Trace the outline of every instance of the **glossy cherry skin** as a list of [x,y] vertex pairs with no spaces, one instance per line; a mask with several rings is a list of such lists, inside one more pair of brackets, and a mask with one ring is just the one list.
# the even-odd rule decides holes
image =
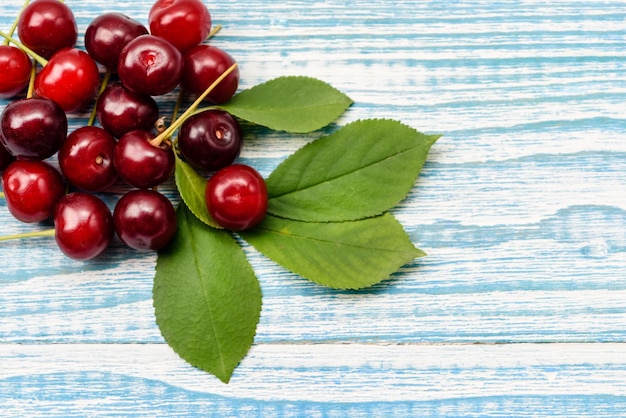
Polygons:
[[149,27],[152,34],[166,39],[182,52],[183,52],[199,44],[205,40],[210,32],[211,28],[211,16],[209,11],[201,0],[157,0],[151,8],[148,15]]
[[112,213],[106,204],[95,195],[83,192],[74,192],[64,196],[57,204],[54,211],[55,238],[59,248],[67,257],[77,260],[89,260],[101,254],[110,244],[114,236]]
[[68,126],[67,116],[61,107],[53,101],[45,98],[28,98],[13,101],[7,105],[0,116],[0,140],[5,148],[14,156],[19,159],[42,160],[51,156],[59,150],[67,136]]
[[227,112],[219,110],[207,110],[189,117],[181,126],[178,137],[178,146],[183,157],[194,167],[201,170],[211,171],[219,169],[233,163],[240,153],[243,144],[241,128],[237,121]]
[[115,82],[108,85],[98,98],[96,106],[96,115],[99,122],[104,129],[111,133],[114,137],[119,138],[128,132],[138,129],[148,131],[152,129],[157,121],[159,116],[159,109],[157,103],[151,96],[135,93],[127,89],[120,82]]
[[96,97],[100,82],[100,75],[96,62],[85,52],[75,48],[58,51],[35,78],[34,94],[39,97],[45,97],[55,101],[67,112],[72,112],[83,108]]
[[208,180],[205,191],[205,197],[208,210],[213,219],[222,227],[234,231],[239,231],[249,229],[259,224],[265,217],[268,201],[266,184],[261,175],[252,167],[240,164],[233,164],[218,171]]
[[3,74],[0,78],[0,98],[4,99],[14,97],[21,92],[25,90],[29,82],[32,66],[32,62],[26,53],[16,47],[5,45],[0,45],[0,74]]
[[11,163],[4,171],[2,176],[3,188],[9,212],[18,220],[29,223],[44,221],[52,216],[54,207],[65,193],[64,181],[60,173],[45,161],[33,161],[19,160]]
[[[197,97],[199,96],[210,86],[229,68],[235,63],[235,59],[222,49],[209,45],[203,44],[192,48],[183,55],[183,64],[181,78],[181,87],[186,91]],[[230,100],[237,91],[240,76],[239,69],[235,68],[232,72],[213,89],[208,95],[206,100],[216,104],[222,104]]]
[[22,43],[44,58],[49,58],[58,51],[65,48],[73,48],[76,44],[78,35],[78,31],[74,15],[69,7],[59,0],[38,0],[30,3],[24,10],[20,16],[18,23],[17,30],[18,35]]
[[126,88],[136,93],[153,96],[163,95],[173,90],[179,84],[182,65],[182,57],[178,49],[166,40],[152,35],[142,35],[130,41],[121,51],[118,66],[119,79]]
[[85,126],[75,130],[69,134],[58,153],[59,166],[66,179],[74,186],[85,191],[96,192],[104,190],[114,184],[118,177],[113,162],[113,152],[117,142],[114,137],[102,128],[93,126]]
[[115,147],[114,152],[113,161],[119,176],[131,185],[137,188],[152,188],[162,183],[166,180],[173,174],[175,167],[175,156],[170,144],[165,141],[158,148],[149,142],[155,136],[150,132],[140,130],[136,130],[128,133],[121,137]]
[[94,60],[100,63],[112,71],[117,71],[117,67],[120,53],[123,48],[128,42],[137,37],[142,35],[149,34],[147,28],[137,21],[121,13],[109,12],[101,15],[97,17],[90,23],[86,29],[84,38],[86,50]]
[[122,196],[116,205],[113,213],[115,230],[119,238],[129,247],[141,251],[156,251],[166,246],[174,236],[177,228],[175,209],[169,199],[160,193],[152,190],[132,190]]

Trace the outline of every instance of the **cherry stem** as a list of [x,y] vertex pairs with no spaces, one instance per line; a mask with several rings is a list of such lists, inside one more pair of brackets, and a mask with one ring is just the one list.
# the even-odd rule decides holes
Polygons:
[[31,232],[21,233],[8,235],[4,236],[0,236],[0,241],[16,240],[17,239],[29,238],[50,237],[55,235],[55,229],[49,229],[47,230],[35,231]]
[[210,32],[207,37],[206,40],[208,40],[215,36],[221,29],[223,27],[220,25],[216,25]]
[[184,99],[185,92],[181,89],[179,92],[179,94],[175,103],[172,115],[172,120],[175,121],[178,117],[182,103]]
[[235,63],[225,71],[192,103],[187,110],[170,125],[167,129],[150,141],[150,144],[158,148],[164,140],[169,139],[172,135],[190,115],[192,115],[200,104],[211,92],[214,89],[231,73],[236,69],[238,64]]
[[32,64],[31,71],[26,96],[27,98],[31,98],[33,95],[34,91],[34,87],[37,69],[35,63]]
[[86,126],[92,126],[95,122],[97,110],[97,102],[100,96],[106,88],[110,80],[112,73],[111,69],[107,68],[100,86],[96,100],[96,102],[93,107],[88,121]]
[[[172,120],[176,120],[177,118],[184,99],[185,94],[184,90],[181,89],[177,98],[177,100],[174,107],[172,116]],[[177,138],[176,141],[177,143]]]
[[[12,37],[18,25],[19,21],[19,19],[22,13],[30,3],[30,0],[26,0],[18,13],[16,18],[13,23],[8,33],[10,37]],[[5,40],[2,45],[9,45],[10,43],[9,39],[5,39]]]
[[41,65],[43,66],[47,65],[48,61],[44,58],[23,44],[19,41],[13,38],[9,35],[1,31],[0,32],[0,36],[1,36],[10,42],[14,43],[18,48],[22,50],[34,59]]

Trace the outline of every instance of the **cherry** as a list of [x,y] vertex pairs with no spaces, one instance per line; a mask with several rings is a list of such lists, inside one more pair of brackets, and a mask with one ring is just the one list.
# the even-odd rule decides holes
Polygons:
[[166,180],[173,174],[175,166],[175,156],[172,148],[168,141],[161,142],[159,146],[154,146],[149,142],[155,137],[151,132],[139,130],[135,130],[128,133],[121,137],[115,147],[113,157],[113,161],[119,176],[132,186],[139,188],[150,188],[160,184]]
[[84,126],[70,133],[58,153],[59,166],[66,179],[75,186],[83,190],[93,192],[101,191],[111,186],[118,178],[113,162],[113,153],[116,142],[112,135],[103,129],[95,126]]
[[232,163],[239,156],[242,146],[242,133],[238,122],[227,112],[219,110],[207,110],[189,117],[181,126],[178,137],[178,146],[183,157],[195,168],[208,171],[220,169]]
[[29,223],[44,221],[52,216],[54,206],[64,194],[65,190],[64,182],[60,173],[48,163],[41,161],[33,161],[19,160],[11,163],[4,171],[2,176],[3,188],[9,212],[18,220]]
[[[192,48],[183,55],[181,79],[181,87],[186,91],[198,96],[204,91],[225,71],[236,62],[232,57],[222,49],[209,45],[203,44]],[[232,72],[208,94],[207,100],[215,104],[221,104],[230,100],[236,92],[238,87],[240,74],[238,69]]]
[[116,205],[113,213],[115,230],[120,239],[131,248],[142,251],[161,249],[170,242],[176,232],[177,226],[175,210],[170,200],[161,193],[151,190],[132,190],[121,197]]
[[53,55],[35,79],[34,92],[36,96],[48,98],[56,102],[67,112],[76,111],[83,107],[96,97],[100,83],[99,79],[100,75],[97,65],[93,59],[85,52],[76,48],[62,50]]
[[67,117],[62,108],[52,100],[45,98],[26,98],[11,102],[4,109],[0,117],[0,140],[8,152],[19,159],[42,160],[51,156],[59,150],[67,135],[68,125]]
[[0,45],[0,74],[3,74],[0,78],[0,98],[12,98],[24,90],[27,86],[29,82],[32,66],[32,62],[25,52],[15,47],[7,45]]
[[108,85],[98,98],[96,106],[96,115],[101,126],[115,137],[119,138],[128,132],[138,129],[148,131],[153,128],[159,117],[159,109],[157,103],[151,96],[135,93],[124,87],[121,83],[116,82]]
[[157,0],[150,9],[148,16],[150,31],[153,35],[166,39],[182,52],[203,42],[207,37],[211,29],[211,16],[206,6],[199,0]]
[[128,42],[121,52],[118,65],[118,76],[125,87],[134,92],[152,96],[157,96],[165,94],[173,90],[179,84],[182,64],[182,57],[178,49],[166,40],[152,35],[141,35]]
[[38,0],[29,4],[22,12],[19,19],[17,29],[18,35],[22,43],[44,58],[49,58],[58,51],[65,48],[71,48],[75,46],[77,41],[78,33],[76,22],[73,14],[70,8],[62,2],[58,0]]
[[83,192],[74,192],[64,196],[57,204],[54,211],[55,238],[58,246],[63,253],[70,258],[77,260],[86,260],[94,258],[103,252],[110,244],[114,235],[113,221],[111,212],[107,205],[95,195]]
[[205,191],[205,197],[208,210],[213,219],[221,226],[229,230],[238,231],[249,229],[260,223],[266,214],[268,197],[265,181],[259,173],[252,167],[241,164],[234,164],[219,170],[208,180]]
[[137,21],[121,13],[109,12],[96,17],[86,28],[84,39],[86,50],[94,59],[112,71],[117,71],[118,60],[122,49],[128,42],[137,37],[142,35],[149,34],[147,28]]

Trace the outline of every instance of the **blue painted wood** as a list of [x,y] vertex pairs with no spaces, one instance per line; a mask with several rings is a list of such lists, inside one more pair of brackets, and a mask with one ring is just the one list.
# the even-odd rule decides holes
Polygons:
[[[341,125],[360,118],[387,117],[400,120],[424,132],[445,134],[434,147],[413,192],[393,211],[428,257],[411,262],[386,282],[361,292],[340,292],[322,288],[283,270],[245,246],[263,289],[264,305],[255,345],[227,386],[187,365],[170,351],[154,322],[151,294],[155,255],[128,251],[118,242],[99,259],[86,263],[68,262],[49,239],[0,243],[0,403],[3,416],[384,416],[614,416],[626,415],[626,273],[626,164],[624,101],[626,97],[624,2],[463,1],[447,2],[298,1],[276,2],[249,0],[210,2],[214,22],[224,27],[212,42],[230,52],[239,61],[244,89],[280,75],[309,75],[329,82],[355,99],[355,104],[333,127],[308,135],[292,135],[248,127],[241,161],[255,165],[265,176],[292,151]],[[75,12],[81,34],[92,18],[105,11],[121,11],[145,23],[152,1],[106,2],[99,0],[65,0]],[[0,202],[0,235],[49,227],[17,224]],[[7,29],[21,5],[19,0],[0,1],[0,28]],[[176,93],[157,98],[165,114],[170,114]],[[88,111],[70,115],[71,130],[83,125]],[[177,201],[171,181],[162,190]],[[113,206],[116,195],[103,196]]]

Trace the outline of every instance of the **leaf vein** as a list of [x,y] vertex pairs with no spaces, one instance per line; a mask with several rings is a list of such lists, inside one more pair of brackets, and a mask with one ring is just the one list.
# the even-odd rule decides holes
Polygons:
[[261,225],[258,229],[269,233],[304,241],[308,241],[323,244],[363,250],[372,250],[389,253],[398,253],[398,252],[410,254],[414,253],[414,251],[399,251],[396,249],[390,249],[386,247],[376,247],[361,245],[339,241],[318,238],[300,235],[296,235],[292,233],[287,233],[275,230],[264,228]]
[[219,362],[223,371],[227,370],[226,366],[224,362],[224,357],[222,351],[214,325],[215,324],[214,320],[215,316],[212,308],[212,304],[208,296],[207,289],[203,280],[202,279],[202,269],[199,263],[201,256],[197,250],[198,246],[196,244],[197,240],[193,228],[189,228],[191,245],[192,245],[193,257],[194,265],[198,276],[203,297],[205,301],[210,321],[208,321],[210,325],[209,330],[215,342],[215,347],[217,351]]
[[[297,188],[278,194],[272,194],[269,199],[275,199],[280,198],[302,192],[319,186],[351,175],[362,170],[374,167],[387,161],[396,158],[413,150],[418,145],[414,145],[409,148],[404,149],[392,154],[387,155],[383,158],[364,165],[359,166],[358,168],[350,171],[346,171],[332,177],[327,177],[316,182],[304,186],[298,185]],[[314,161],[316,159],[311,159],[310,161]]]

